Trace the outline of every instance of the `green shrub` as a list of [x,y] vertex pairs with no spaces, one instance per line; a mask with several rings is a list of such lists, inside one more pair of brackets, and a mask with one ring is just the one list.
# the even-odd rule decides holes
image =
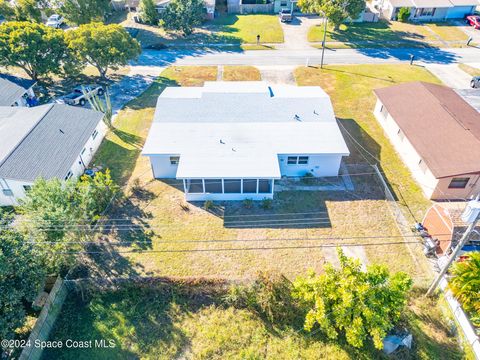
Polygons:
[[244,199],[242,203],[244,207],[248,209],[252,209],[254,204],[253,200],[246,198],[248,199]]
[[277,272],[259,272],[256,279],[250,286],[242,285],[238,285],[232,286],[225,297],[225,301],[230,305],[242,308],[247,308],[256,312],[270,322],[277,325],[286,324],[291,325],[296,318],[301,319],[304,314],[299,312],[299,308],[291,295],[293,287],[291,282],[283,275]]
[[398,21],[402,22],[406,22],[409,20],[411,13],[410,8],[405,7],[401,7],[399,11],[397,17]]
[[266,198],[264,198],[261,203],[261,205],[262,209],[267,210],[272,209],[273,205],[273,203],[272,199]]
[[212,209],[214,204],[213,203],[211,200],[208,200],[204,202],[204,209],[208,211],[208,210]]
[[314,183],[315,178],[313,174],[309,172],[308,172],[304,174],[302,178],[302,182],[304,182],[306,184],[310,184],[310,185]]

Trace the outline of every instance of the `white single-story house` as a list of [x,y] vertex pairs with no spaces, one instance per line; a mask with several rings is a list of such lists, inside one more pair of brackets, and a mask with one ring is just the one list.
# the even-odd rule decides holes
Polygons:
[[443,21],[449,19],[460,19],[475,12],[476,7],[480,5],[479,0],[384,0],[378,5],[381,11],[383,17],[389,20],[397,20],[398,13],[401,8],[410,8],[410,21]]
[[35,94],[33,88],[36,83],[35,81],[11,75],[5,74],[0,74],[0,106],[28,106],[32,105],[36,103]]
[[441,85],[421,82],[414,82],[374,90],[377,100],[374,112],[375,116],[398,153],[427,197],[434,200],[457,199],[466,199],[480,193],[480,114],[452,89]]
[[153,122],[142,153],[150,158],[153,176],[157,178],[174,178],[183,181],[186,200],[191,201],[216,200],[232,200],[272,198],[274,193],[274,180],[284,176],[301,177],[308,173],[316,177],[338,176],[342,157],[350,155],[338,126],[329,96],[319,87],[300,87],[288,85],[272,85],[259,81],[249,82],[205,82],[204,87],[168,87],[163,91],[158,100]]
[[106,132],[107,128],[103,121],[103,113],[92,110],[60,104],[48,104],[30,108],[24,107],[0,107],[0,206],[16,205],[19,198],[23,197],[37,178],[41,177],[46,179],[57,178],[66,180],[70,178],[80,176],[85,170],[99,146]]
[[[117,10],[126,8],[130,11],[139,11],[140,0],[112,0],[112,6]],[[208,21],[214,18],[215,10],[215,0],[205,0],[204,3],[205,16]],[[160,15],[166,8],[168,4],[171,0],[154,0],[155,8]]]

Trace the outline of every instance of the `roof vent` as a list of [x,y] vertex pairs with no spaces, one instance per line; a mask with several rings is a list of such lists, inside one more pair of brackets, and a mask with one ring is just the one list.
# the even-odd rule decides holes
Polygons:
[[236,152],[236,149],[234,148],[231,149],[233,150],[231,151]]
[[268,87],[269,92],[270,96],[270,97],[274,97],[273,89],[269,86]]
[[301,121],[300,116],[297,114],[296,115],[295,113],[294,118],[296,121]]
[[220,144],[225,144],[225,143],[221,138],[220,140]]
[[60,133],[65,134],[63,130],[61,129],[59,129]]
[[319,115],[316,111],[315,109],[313,112],[315,115]]

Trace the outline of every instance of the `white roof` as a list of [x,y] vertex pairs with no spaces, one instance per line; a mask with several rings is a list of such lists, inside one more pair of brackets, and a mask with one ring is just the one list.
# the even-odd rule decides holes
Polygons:
[[23,140],[51,108],[50,104],[31,108],[25,107],[12,107],[10,106],[0,107],[0,164]]
[[204,87],[190,88],[167,88],[158,99],[155,117],[142,153],[148,156],[172,154],[181,156],[176,178],[249,178],[280,178],[278,155],[299,154],[335,154],[348,155],[349,151],[336,122],[329,96],[319,87],[299,87],[287,85],[268,86],[265,82],[206,82]]

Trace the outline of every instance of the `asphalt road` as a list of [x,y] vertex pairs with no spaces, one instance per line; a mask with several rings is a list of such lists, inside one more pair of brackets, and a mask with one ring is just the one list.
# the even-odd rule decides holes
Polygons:
[[[272,50],[242,51],[234,47],[230,48],[214,49],[198,47],[194,49],[164,51],[145,50],[139,59],[138,64],[144,66],[193,65],[250,65],[265,66],[288,65],[318,65],[321,61],[321,50],[314,49],[310,50]],[[414,55],[416,62],[422,62],[426,64],[449,64],[465,62],[480,62],[480,49],[473,47],[467,48],[454,48],[450,49],[428,48],[404,49],[340,49],[336,50],[326,49],[325,54],[325,64],[372,64],[410,62],[410,56]]]

